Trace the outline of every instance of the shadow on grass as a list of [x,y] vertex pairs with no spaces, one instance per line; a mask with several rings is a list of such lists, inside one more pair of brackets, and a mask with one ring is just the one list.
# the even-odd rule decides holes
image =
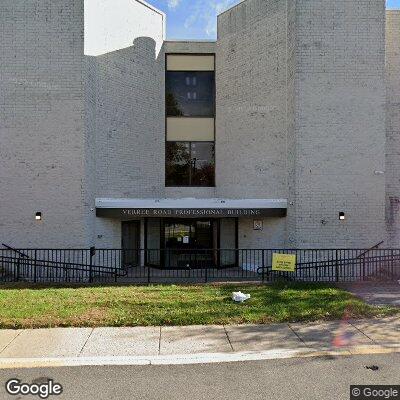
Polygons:
[[252,283],[247,282],[243,283],[221,282],[197,283],[187,283],[183,282],[171,283],[114,283],[110,282],[104,283],[49,283],[10,282],[0,283],[0,290],[5,290],[28,289],[32,290],[53,289],[65,289],[88,288],[97,288],[134,287],[142,288],[146,287],[157,288],[157,287],[161,288],[176,287],[180,288],[195,287],[208,287],[225,288],[228,290],[236,290],[245,287],[272,287],[276,289],[283,289],[292,288],[295,290],[301,290],[313,288],[334,288],[333,284],[319,283],[298,283],[294,282],[288,283],[283,282],[265,283],[256,282]]

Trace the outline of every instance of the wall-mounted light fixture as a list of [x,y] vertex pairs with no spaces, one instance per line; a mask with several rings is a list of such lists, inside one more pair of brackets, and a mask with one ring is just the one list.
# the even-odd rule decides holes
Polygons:
[[42,213],[40,212],[36,212],[36,213],[35,217],[36,221],[41,221],[42,219]]
[[346,219],[345,213],[343,212],[339,212],[339,220],[343,220],[342,221]]

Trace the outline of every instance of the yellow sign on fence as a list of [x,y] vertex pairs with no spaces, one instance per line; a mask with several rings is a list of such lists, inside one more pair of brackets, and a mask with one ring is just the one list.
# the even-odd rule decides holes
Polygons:
[[275,253],[273,254],[272,263],[272,270],[275,271],[291,272],[295,272],[296,268],[296,255],[288,254],[281,254]]

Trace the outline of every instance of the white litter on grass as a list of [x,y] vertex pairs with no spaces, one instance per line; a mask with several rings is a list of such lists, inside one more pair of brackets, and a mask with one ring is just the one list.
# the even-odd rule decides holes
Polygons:
[[233,301],[241,303],[249,299],[250,299],[251,295],[249,294],[245,294],[240,291],[238,292],[233,292],[232,295],[232,299]]

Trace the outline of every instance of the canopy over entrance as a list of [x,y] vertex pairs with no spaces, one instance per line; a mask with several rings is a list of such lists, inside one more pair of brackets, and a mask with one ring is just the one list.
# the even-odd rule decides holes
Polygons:
[[96,201],[96,216],[100,217],[117,218],[146,217],[164,217],[191,218],[212,217],[216,218],[221,217],[259,217],[286,216],[287,210],[287,199],[197,199],[191,198],[169,199],[114,199],[98,198]]

